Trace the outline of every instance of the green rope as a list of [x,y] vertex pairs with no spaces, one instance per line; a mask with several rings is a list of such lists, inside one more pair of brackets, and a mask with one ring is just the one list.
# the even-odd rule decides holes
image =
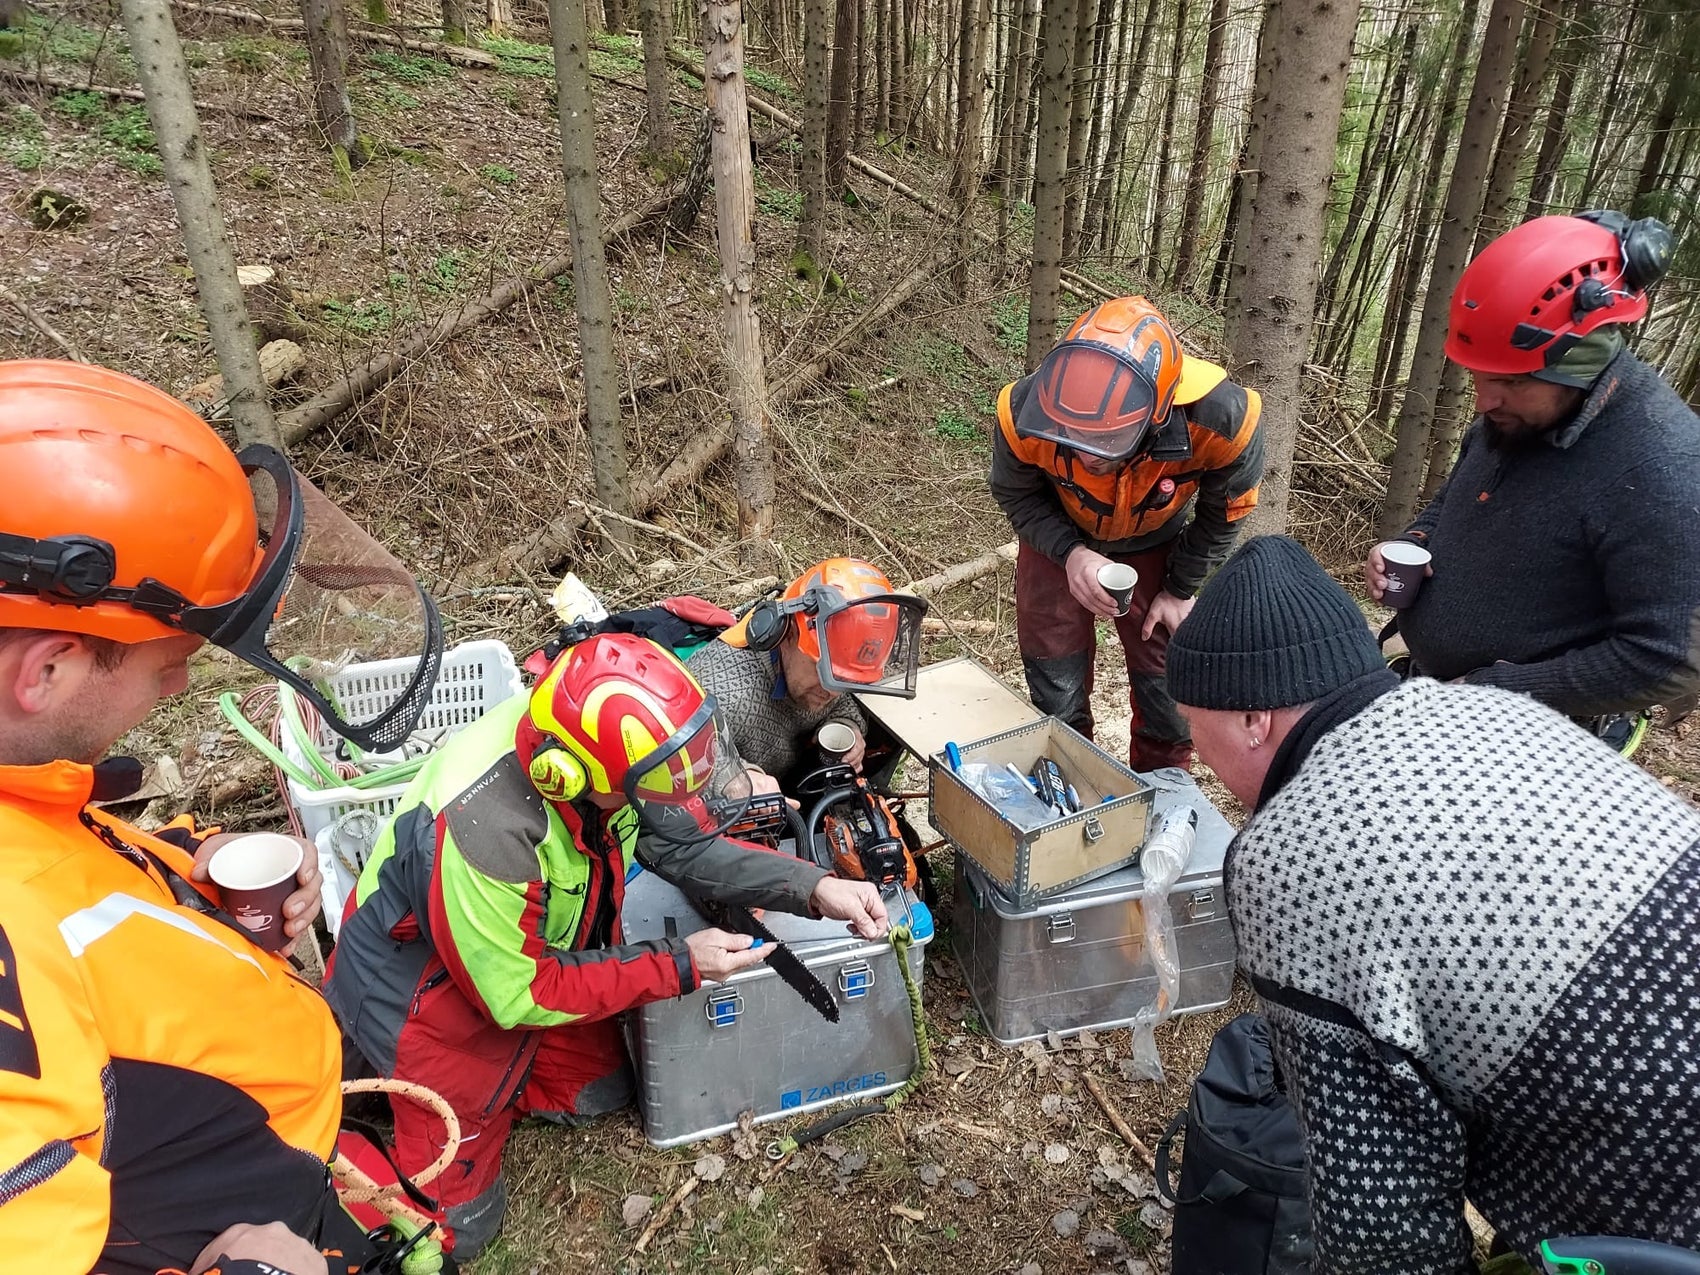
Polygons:
[[769,1146],[769,1159],[778,1160],[796,1152],[804,1142],[813,1140],[847,1124],[870,1115],[894,1112],[919,1088],[931,1066],[931,1051],[920,987],[910,966],[907,955],[914,944],[913,934],[907,926],[895,925],[889,930],[889,939],[898,962],[899,970],[909,1000],[916,1043],[916,1065],[908,1080],[878,1103],[850,1109],[809,1128],[777,1140]]

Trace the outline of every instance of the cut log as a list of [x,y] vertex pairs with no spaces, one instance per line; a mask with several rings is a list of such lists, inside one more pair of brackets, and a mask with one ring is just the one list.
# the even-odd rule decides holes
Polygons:
[[[268,343],[259,350],[260,372],[267,388],[272,389],[298,376],[306,367],[307,361],[301,346],[291,340],[279,339]],[[181,398],[209,421],[225,416],[226,403],[223,376],[215,375],[186,390]]]
[[1005,564],[1014,564],[1019,542],[1011,541],[983,555],[930,576],[911,582],[905,590],[925,598],[930,598],[956,585],[981,578],[997,570]]
[[[379,354],[341,380],[278,419],[287,444],[293,446],[386,384],[409,364],[463,330],[496,315],[572,268],[571,253],[550,259],[525,276],[506,281],[491,292],[443,315],[436,323],[418,328],[398,341],[394,349]],[[665,213],[670,198],[663,194],[614,221],[602,235],[605,245],[636,228],[650,218]]]
[[[352,28],[348,33],[352,41],[388,45],[434,56],[463,66],[480,69],[494,69],[501,63],[495,55],[477,48],[400,36],[393,33],[362,28]],[[260,25],[276,31],[305,32],[305,21],[298,18],[274,18],[247,10],[225,6],[190,3],[186,0],[172,0],[172,9],[252,25]]]
[[295,310],[295,294],[272,266],[252,264],[237,267],[238,280],[257,339],[263,344],[281,340],[299,342],[307,340],[309,335],[306,325]]
[[978,636],[988,636],[998,634],[1002,628],[996,621],[950,617],[923,617],[921,631],[926,634],[950,635],[954,633],[966,633]]
[[[141,89],[88,84],[80,80],[56,75],[43,71],[22,71],[10,68],[0,68],[0,83],[91,93],[115,99],[140,102],[146,100]],[[217,103],[196,100],[196,111],[226,114],[261,121],[272,121],[275,117],[268,113],[248,106]]]

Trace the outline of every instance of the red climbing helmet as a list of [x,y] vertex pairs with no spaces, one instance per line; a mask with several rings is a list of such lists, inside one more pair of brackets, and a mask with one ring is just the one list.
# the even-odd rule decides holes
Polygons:
[[1647,289],[1667,271],[1674,247],[1670,229],[1653,217],[1632,221],[1621,213],[1606,211],[1542,217],[1520,225],[1491,242],[1468,264],[1452,296],[1446,356],[1469,370],[1496,375],[1534,374],[1553,366],[1584,337],[1603,326],[1634,322],[1648,313]]

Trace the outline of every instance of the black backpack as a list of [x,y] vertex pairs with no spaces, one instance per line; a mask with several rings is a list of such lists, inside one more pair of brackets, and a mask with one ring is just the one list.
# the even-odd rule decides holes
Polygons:
[[[1205,1066],[1194,1082],[1187,1107],[1171,1121],[1156,1150],[1158,1190],[1174,1207],[1171,1275],[1302,1275],[1310,1270],[1312,1248],[1309,1213],[1305,1198],[1303,1142],[1296,1116],[1281,1089],[1263,1018],[1246,1013],[1221,1029],[1212,1043]],[[1184,1135],[1178,1186],[1171,1186],[1170,1151],[1177,1133]]]

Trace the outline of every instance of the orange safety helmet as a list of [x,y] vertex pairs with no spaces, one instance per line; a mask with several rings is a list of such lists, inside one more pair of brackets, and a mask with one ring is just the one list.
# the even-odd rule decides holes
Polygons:
[[823,561],[789,583],[779,598],[760,602],[732,635],[755,650],[772,650],[793,630],[800,653],[816,666],[821,683],[827,690],[913,696],[919,656],[919,630],[928,604],[917,596],[895,593],[886,574],[865,560],[843,557]]
[[1178,338],[1164,316],[1143,296],[1128,296],[1105,302],[1079,317],[1033,375],[1032,386],[1016,421],[1017,433],[1112,461],[1126,460],[1137,454],[1171,411],[1182,376],[1184,358]]
[[[442,632],[435,607],[413,576],[268,446],[251,445],[235,456],[210,426],[179,401],[125,374],[58,360],[0,362],[0,472],[9,488],[0,509],[0,628],[33,628],[80,633],[128,644],[185,634],[205,639],[289,686],[312,704],[328,727],[363,749],[392,750],[412,732],[429,700],[441,654]],[[337,697],[322,686],[352,662],[391,661],[387,687]]]
[[0,362],[0,467],[7,489],[0,515],[0,627],[37,628],[81,633],[127,643],[180,635],[182,630],[118,600],[84,600],[108,585],[133,588],[152,577],[198,606],[217,606],[241,597],[255,578],[262,558],[252,491],[241,464],[210,426],[180,401],[127,375],[95,366],[43,360]]

